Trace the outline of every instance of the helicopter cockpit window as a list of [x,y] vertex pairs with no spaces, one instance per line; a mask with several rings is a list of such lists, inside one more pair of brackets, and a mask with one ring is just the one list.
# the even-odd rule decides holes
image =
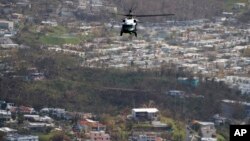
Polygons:
[[133,28],[133,25],[123,25],[123,28],[128,29]]

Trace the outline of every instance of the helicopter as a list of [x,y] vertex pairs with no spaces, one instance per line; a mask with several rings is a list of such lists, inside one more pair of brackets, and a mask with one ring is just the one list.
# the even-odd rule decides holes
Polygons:
[[122,20],[122,28],[121,26],[120,36],[124,35],[123,34],[123,33],[134,34],[135,36],[136,38],[137,36],[137,30],[138,20],[133,17],[148,17],[163,16],[172,16],[175,14],[158,14],[146,15],[142,15],[132,14],[132,9],[130,9],[128,14],[117,14],[120,15],[127,17],[126,18]]

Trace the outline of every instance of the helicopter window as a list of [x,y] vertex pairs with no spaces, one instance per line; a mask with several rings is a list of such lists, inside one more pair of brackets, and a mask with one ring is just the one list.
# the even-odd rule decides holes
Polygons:
[[128,29],[129,28],[133,28],[133,25],[123,25],[123,28]]

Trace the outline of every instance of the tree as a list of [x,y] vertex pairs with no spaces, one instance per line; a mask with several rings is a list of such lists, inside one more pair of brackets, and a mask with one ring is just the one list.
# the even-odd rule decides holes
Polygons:
[[18,124],[22,124],[24,121],[24,115],[18,111],[17,116]]
[[1,141],[4,140],[5,134],[5,133],[0,131],[0,139]]
[[64,135],[60,133],[61,134],[58,133],[56,134],[52,137],[51,136],[51,141],[63,141],[64,137]]

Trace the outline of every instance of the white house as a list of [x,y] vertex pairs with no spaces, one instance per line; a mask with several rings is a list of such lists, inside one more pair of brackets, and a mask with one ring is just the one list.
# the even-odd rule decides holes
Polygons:
[[168,95],[175,96],[184,96],[185,94],[185,92],[184,91],[176,90],[171,90],[167,92]]
[[159,138],[159,134],[155,132],[134,132],[132,136],[132,140],[135,141],[133,140],[138,141],[163,141],[163,140],[160,136]]
[[10,127],[1,127],[0,129],[0,133],[1,132],[8,134],[15,133],[17,132],[17,130],[9,128]]
[[39,141],[39,140],[38,136],[29,135],[25,135],[13,134],[9,134],[11,135],[7,135],[7,138],[6,136],[5,141]]
[[157,120],[159,116],[159,110],[156,108],[135,108],[133,109],[132,110],[132,115],[133,119],[138,120]]

